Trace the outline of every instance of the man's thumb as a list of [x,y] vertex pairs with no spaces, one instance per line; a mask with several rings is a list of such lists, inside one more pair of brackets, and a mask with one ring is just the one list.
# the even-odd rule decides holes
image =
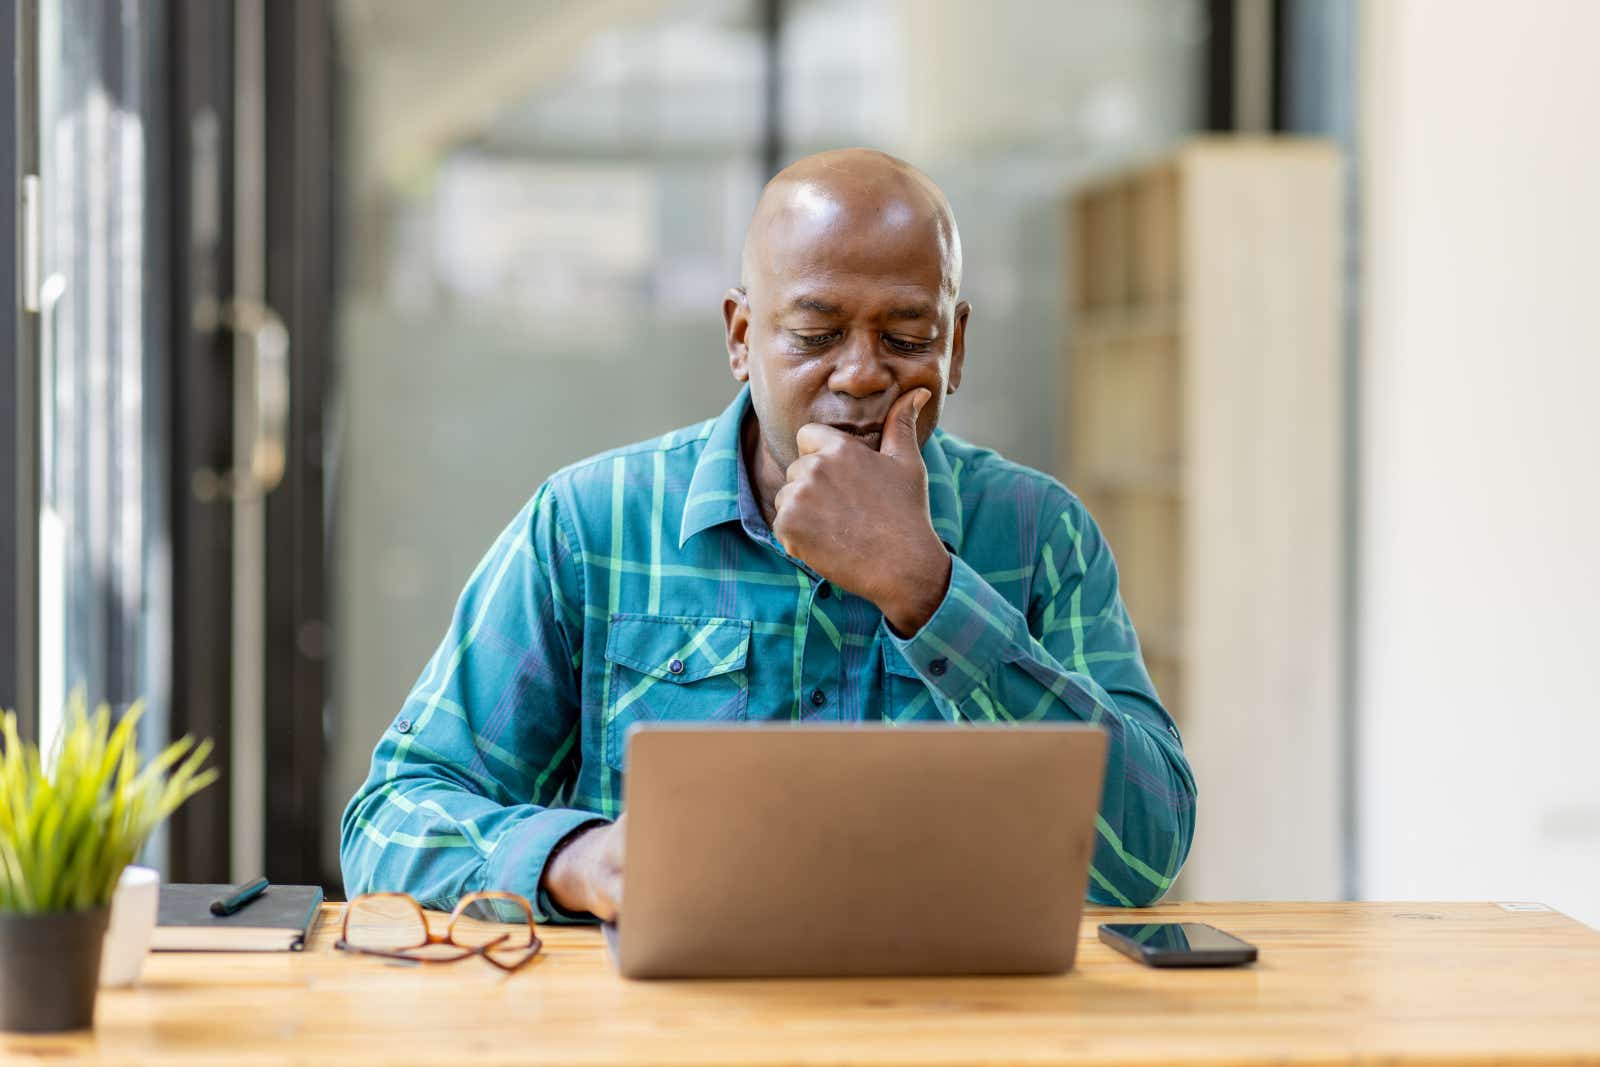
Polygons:
[[896,401],[886,420],[880,449],[881,453],[894,456],[918,453],[917,426],[921,410],[933,395],[927,388],[917,388]]

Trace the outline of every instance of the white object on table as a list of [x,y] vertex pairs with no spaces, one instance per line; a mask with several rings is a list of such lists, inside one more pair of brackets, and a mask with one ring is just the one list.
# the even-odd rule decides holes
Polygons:
[[99,983],[103,987],[129,986],[138,980],[157,921],[160,880],[159,872],[153,868],[129,865],[121,874],[113,899],[110,920],[103,944]]

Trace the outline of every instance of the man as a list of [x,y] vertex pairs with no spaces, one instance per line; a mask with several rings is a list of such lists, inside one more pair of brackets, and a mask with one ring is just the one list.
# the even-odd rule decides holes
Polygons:
[[1054,480],[936,429],[944,401],[962,382],[969,304],[958,299],[962,250],[952,212],[939,188],[910,165],[873,151],[849,150],[811,156],[782,171],[764,190],[746,237],[741,282],[722,301],[730,371],[746,387],[719,418],[566,467],[541,486],[470,577],[444,640],[376,749],[370,774],[342,818],[341,853],[347,891],[399,890],[443,908],[470,890],[511,889],[534,901],[541,921],[613,920],[621,911],[623,739],[630,724],[662,720],[1088,721],[1110,731],[1110,751],[1089,893],[1098,902],[1140,906],[1160,898],[1184,861],[1192,837],[1194,784],[1174,725],[1157,700],[1119,594],[1112,553],[1081,503]]

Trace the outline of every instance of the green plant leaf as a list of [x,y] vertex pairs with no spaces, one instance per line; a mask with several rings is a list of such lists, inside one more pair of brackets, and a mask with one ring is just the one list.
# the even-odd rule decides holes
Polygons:
[[12,712],[0,716],[0,912],[46,912],[102,906],[109,903],[123,868],[137,856],[157,825],[191,797],[217,780],[217,769],[202,767],[213,746],[185,737],[165,747],[153,760],[141,765],[137,733],[146,705],[138,701],[114,722],[110,707],[102,703],[91,715],[81,686],[72,693],[49,759],[42,758],[38,747],[22,741]]

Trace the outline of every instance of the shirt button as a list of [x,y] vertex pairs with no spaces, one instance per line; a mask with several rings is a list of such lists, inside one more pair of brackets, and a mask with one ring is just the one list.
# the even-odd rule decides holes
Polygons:
[[813,690],[810,696],[810,700],[813,705],[817,707],[821,707],[826,703],[827,697],[823,690],[819,688]]
[[411,723],[409,719],[401,718],[396,722],[395,727],[398,733],[407,733],[411,728]]
[[672,675],[682,674],[685,668],[683,662],[677,658],[673,658],[666,667]]
[[947,660],[943,658],[939,658],[933,660],[929,665],[929,672],[935,676],[943,676],[946,672],[948,665]]
[[830,583],[822,582],[817,590],[817,594],[820,599],[828,599],[832,594]]

